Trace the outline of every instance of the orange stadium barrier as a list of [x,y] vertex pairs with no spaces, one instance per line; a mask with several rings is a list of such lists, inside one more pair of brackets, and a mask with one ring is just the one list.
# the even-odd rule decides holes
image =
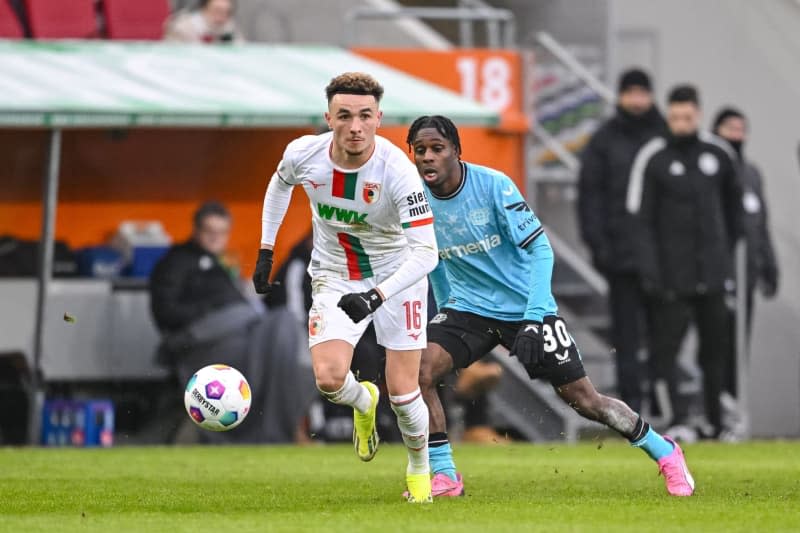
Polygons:
[[[55,236],[75,248],[106,243],[122,220],[160,220],[169,234],[177,241],[187,238],[191,231],[191,215],[201,201],[213,198],[225,202],[232,211],[234,226],[230,244],[232,255],[240,260],[243,274],[248,276],[254,267],[260,235],[261,208],[268,179],[274,171],[285,146],[290,140],[312,130],[223,130],[136,129],[116,133],[94,130],[65,130]],[[32,240],[40,237],[42,184],[48,133],[44,131],[0,130],[0,156],[5,163],[0,169],[0,232]],[[308,204],[303,191],[296,191],[280,236],[276,257],[279,261],[310,228]]]
[[[465,160],[494,167],[509,175],[524,193],[526,188],[524,170],[524,145],[529,126],[522,99],[522,63],[520,55],[515,51],[480,49],[459,49],[451,51],[439,51],[375,48],[357,48],[352,51],[473,99],[500,113],[501,121],[497,128],[473,127],[459,127]],[[406,128],[383,128],[380,133],[405,148]]]

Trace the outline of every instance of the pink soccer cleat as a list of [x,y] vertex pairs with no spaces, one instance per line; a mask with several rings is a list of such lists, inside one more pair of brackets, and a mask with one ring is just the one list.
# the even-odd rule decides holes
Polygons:
[[677,496],[690,496],[694,493],[695,482],[691,474],[688,469],[682,449],[674,440],[666,436],[664,438],[674,446],[673,452],[657,462],[661,473],[664,477],[667,490],[670,495]]
[[[457,473],[457,480],[453,481],[450,477],[445,474],[438,473],[433,476],[432,483],[432,491],[431,493],[433,497],[454,497],[463,496],[465,493],[463,479],[460,473]],[[409,495],[409,491],[405,491],[402,496],[407,499]]]
[[456,474],[457,478],[455,481],[445,474],[439,473],[432,478],[432,495],[435,497],[456,497],[465,495],[463,479],[460,473]]

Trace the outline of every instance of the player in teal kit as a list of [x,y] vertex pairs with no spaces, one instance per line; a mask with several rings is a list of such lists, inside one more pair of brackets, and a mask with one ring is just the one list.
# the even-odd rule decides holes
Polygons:
[[443,377],[454,368],[464,368],[484,356],[498,344],[505,346],[525,367],[530,377],[548,380],[561,398],[581,415],[613,428],[657,462],[670,495],[687,496],[693,494],[694,484],[680,447],[668,437],[662,437],[624,403],[619,400],[599,394],[586,376],[578,349],[557,309],[550,287],[554,256],[543,227],[509,177],[493,169],[461,161],[461,147],[457,129],[448,118],[440,116],[424,116],[416,120],[409,129],[407,140],[428,193],[440,258],[439,265],[430,275],[439,312],[428,324],[428,344],[422,355],[420,386],[430,414],[429,456],[433,475],[433,496],[457,496],[464,493],[463,479],[456,470],[446,432],[446,421],[436,388]]

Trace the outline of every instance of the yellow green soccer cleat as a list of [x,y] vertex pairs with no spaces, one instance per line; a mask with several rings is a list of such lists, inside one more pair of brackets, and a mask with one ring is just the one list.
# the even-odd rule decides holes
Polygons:
[[430,475],[426,473],[424,474],[406,474],[407,489],[406,498],[409,503],[432,503],[432,487]]
[[371,403],[369,408],[366,413],[362,414],[354,408],[354,420],[353,441],[356,453],[362,461],[369,461],[374,457],[378,450],[379,438],[376,427],[376,414],[379,397],[379,391],[376,385],[370,382],[364,381],[360,383],[367,388],[371,397]]

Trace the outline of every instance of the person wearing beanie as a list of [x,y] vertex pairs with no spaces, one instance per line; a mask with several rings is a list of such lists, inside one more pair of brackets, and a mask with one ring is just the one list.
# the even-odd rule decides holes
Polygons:
[[[713,122],[713,132],[728,142],[736,153],[740,164],[740,178],[743,190],[742,202],[743,212],[743,226],[747,255],[746,269],[747,273],[746,298],[746,334],[749,341],[751,329],[755,288],[759,287],[764,297],[771,298],[777,293],[779,273],[776,257],[769,228],[766,202],[764,193],[762,176],[758,168],[748,159],[744,157],[744,148],[748,135],[747,119],[742,112],[734,108],[726,107],[718,112]],[[725,389],[736,398],[736,377],[735,358],[732,353]],[[733,313],[730,319],[735,320]]]
[[696,326],[699,339],[698,362],[702,370],[706,418],[713,428],[704,436],[718,437],[722,429],[720,398],[730,356],[730,324],[726,298],[733,287],[733,249],[741,233],[742,191],[739,178],[736,154],[724,140],[709,133],[699,131],[700,101],[697,90],[691,85],[679,85],[670,92],[667,114],[669,134],[653,138],[639,150],[632,167],[627,198],[627,208],[634,218],[634,235],[640,279],[647,297],[651,330],[651,352],[655,394],[663,412],[673,412],[673,422],[685,422],[689,407],[677,402],[677,357],[690,321]]
[[640,69],[634,68],[626,71],[620,76],[618,86],[618,93],[621,94],[633,88],[638,88],[652,94],[652,87],[649,75]]
[[621,399],[637,411],[641,408],[646,373],[639,357],[645,338],[644,326],[645,306],[638,278],[631,217],[625,206],[626,193],[633,160],[640,147],[654,137],[665,134],[667,125],[653,102],[651,79],[645,72],[639,69],[629,69],[620,76],[618,86],[618,101],[615,114],[598,128],[582,152],[579,180],[578,215],[582,237],[590,250],[594,266],[607,280],[609,288],[609,302],[613,346],[616,356],[617,387]]

